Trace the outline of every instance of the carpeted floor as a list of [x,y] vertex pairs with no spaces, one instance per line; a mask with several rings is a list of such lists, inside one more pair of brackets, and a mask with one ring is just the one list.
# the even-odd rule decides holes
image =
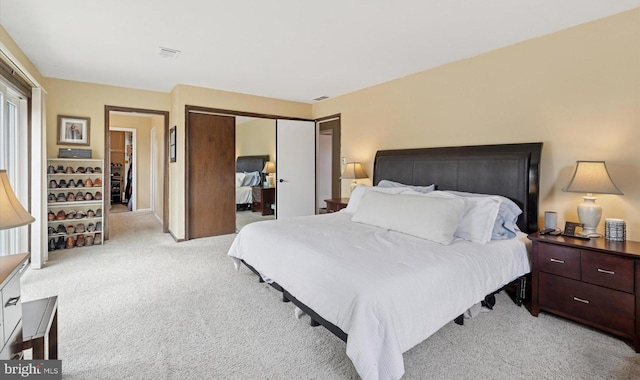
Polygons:
[[[235,234],[176,243],[162,229],[150,212],[111,214],[111,240],[103,245],[51,252],[50,261],[43,270],[27,270],[22,281],[24,301],[52,295],[59,295],[59,349],[64,379],[357,379],[357,374],[345,353],[345,344],[322,327],[308,327],[308,318],[295,319],[293,305],[280,302],[280,294],[267,285],[258,283],[256,276],[245,268],[236,272],[226,252]],[[640,358],[625,341],[543,313],[536,319],[525,309],[517,307],[501,292],[494,311],[484,313],[460,326],[450,323],[428,339],[404,354],[406,379],[640,379]]]

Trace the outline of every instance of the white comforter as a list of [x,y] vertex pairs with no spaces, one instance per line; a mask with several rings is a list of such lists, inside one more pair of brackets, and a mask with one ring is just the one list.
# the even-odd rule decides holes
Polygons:
[[252,187],[250,186],[239,186],[241,187],[236,187],[236,204],[247,204],[252,203]]
[[484,299],[486,295],[530,270],[525,235],[521,234],[515,239],[491,242],[485,245],[459,240],[445,246],[399,233],[350,221],[352,215],[344,210],[338,213],[249,224],[242,229],[231,246],[229,253],[238,268],[242,259],[259,271],[267,281],[275,281],[306,305],[348,334],[347,353],[362,379],[399,379],[404,374],[403,353],[425,339],[473,305]]

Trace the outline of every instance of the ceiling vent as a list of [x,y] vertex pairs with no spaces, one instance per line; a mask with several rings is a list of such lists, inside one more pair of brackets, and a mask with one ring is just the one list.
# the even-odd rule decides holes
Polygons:
[[330,98],[327,96],[322,96],[312,99],[315,101],[319,101],[324,100]]
[[171,58],[175,59],[179,56],[180,52],[179,50],[169,48],[161,47],[160,46],[158,53],[162,58]]

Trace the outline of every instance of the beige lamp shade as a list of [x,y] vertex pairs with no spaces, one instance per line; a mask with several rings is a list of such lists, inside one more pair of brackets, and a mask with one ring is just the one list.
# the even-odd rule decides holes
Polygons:
[[562,190],[568,192],[588,193],[613,194],[624,195],[613,182],[608,172],[604,161],[578,161],[572,177],[568,185]]
[[276,171],[276,167],[274,162],[268,161],[267,161],[262,171],[264,173],[269,173],[267,174],[275,173]]
[[358,179],[369,178],[363,168],[362,164],[359,162],[350,162],[346,164],[341,176],[341,179]]
[[16,197],[10,185],[6,170],[0,170],[0,230],[26,225],[36,221],[22,206]]

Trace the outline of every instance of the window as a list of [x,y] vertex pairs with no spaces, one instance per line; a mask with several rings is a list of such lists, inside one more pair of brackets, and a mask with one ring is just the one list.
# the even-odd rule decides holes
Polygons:
[[[29,175],[28,158],[27,101],[4,82],[0,78],[0,169],[6,169],[13,190],[23,206],[28,210],[29,191],[28,186]],[[28,226],[0,231],[0,256],[10,254],[26,252],[29,246]]]

